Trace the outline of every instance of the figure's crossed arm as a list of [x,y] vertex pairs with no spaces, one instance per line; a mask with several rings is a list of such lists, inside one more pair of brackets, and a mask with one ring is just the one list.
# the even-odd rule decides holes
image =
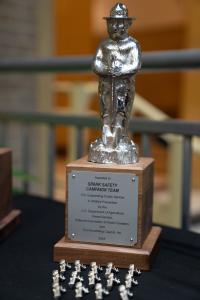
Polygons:
[[114,55],[111,55],[108,50],[109,56],[107,53],[109,59],[107,59],[105,54],[105,50],[102,46],[98,48],[93,64],[93,70],[96,74],[100,75],[109,76],[107,75],[118,76],[131,74],[135,74],[141,67],[141,54],[140,47],[138,43],[134,41],[133,43],[132,41],[132,46],[126,53],[125,60],[125,62],[123,57],[120,63],[120,57],[116,57],[116,59]]
[[125,65],[124,66],[124,73],[130,74],[134,74],[138,72],[141,68],[141,53],[140,46],[137,44],[135,44],[135,46],[131,51],[129,55],[129,63]]
[[96,55],[94,59],[93,66],[93,70],[96,74],[101,75],[109,75],[109,70],[108,65],[104,62],[103,57],[103,53],[101,48],[98,48]]

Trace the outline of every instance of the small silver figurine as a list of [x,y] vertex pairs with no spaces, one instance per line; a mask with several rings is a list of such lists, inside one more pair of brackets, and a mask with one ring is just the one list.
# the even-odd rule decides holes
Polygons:
[[97,300],[103,299],[103,295],[109,295],[109,291],[103,288],[102,289],[102,285],[101,283],[97,283],[95,286],[95,295]]
[[67,290],[66,289],[66,288],[58,283],[53,282],[52,289],[54,296],[55,299],[59,298],[61,296],[61,292],[63,294],[64,292],[65,294]]
[[60,292],[64,293],[66,292],[66,288],[61,284],[60,283],[61,275],[60,276],[58,270],[54,270],[52,273],[52,285],[53,293],[58,296],[53,297],[55,298],[60,296],[59,295],[58,288],[60,291]]
[[59,274],[58,270],[54,270],[52,273],[52,276],[53,284],[59,284]]
[[134,18],[129,17],[127,7],[121,3],[117,3],[111,10],[109,17],[105,17],[107,23],[107,27],[109,38],[103,41],[99,46],[93,62],[93,70],[99,77],[99,93],[101,116],[103,124],[102,137],[93,142],[89,148],[89,155],[88,160],[92,162],[105,164],[108,163],[125,164],[136,163],[138,159],[137,149],[134,143],[128,136],[127,131],[135,93],[135,75],[141,67],[141,54],[138,42],[133,38],[128,35],[128,29],[131,25]]
[[131,289],[133,283],[136,287],[138,285],[138,281],[133,278],[129,272],[127,275],[126,273],[125,279],[125,283],[126,289]]
[[63,282],[66,278],[65,276],[66,270],[66,268],[71,269],[71,265],[66,262],[65,259],[64,259],[60,260],[59,266],[60,268],[60,278]]
[[120,285],[119,287],[119,291],[120,297],[122,300],[129,300],[129,296],[132,297],[133,296],[133,292],[132,294],[129,290],[126,289],[124,285]]
[[120,284],[120,280],[115,277],[114,278],[114,273],[110,273],[107,278],[107,287],[109,290],[112,289],[114,283],[118,284],[116,285]]
[[67,262],[66,263],[65,259],[61,259],[63,260],[60,260],[59,267],[60,265],[60,273],[65,273],[66,271],[66,269],[71,269],[71,265]]
[[135,268],[135,265],[133,264],[132,263],[129,267],[128,273],[132,275],[131,276],[137,275],[141,275],[141,271],[139,269]]
[[82,284],[82,282],[77,282],[75,288],[75,298],[79,299],[83,297],[83,294],[88,294],[89,292],[88,288],[85,288]]
[[96,275],[98,272],[99,270],[100,272],[104,270],[103,269],[101,266],[97,266],[97,263],[96,262],[92,262],[90,263],[91,271],[93,271]]
[[109,262],[107,265],[105,273],[105,277],[106,277],[113,271],[116,273],[120,272],[119,271],[119,269],[114,266],[112,262]]
[[71,287],[73,287],[76,282],[77,278],[77,272],[75,271],[74,270],[71,274],[69,283],[67,284]]
[[86,266],[80,263],[80,260],[75,260],[74,264],[75,268],[75,269],[78,273],[81,272],[81,269],[86,269]]
[[54,270],[52,274],[54,282],[55,281],[57,280],[59,283],[59,278],[62,282],[63,281],[66,279],[64,275],[62,274],[63,273],[59,274],[58,270]]
[[88,272],[88,283],[90,287],[93,287],[95,285],[96,281],[101,281],[101,279],[102,278],[98,277],[97,272],[95,275],[94,270],[93,272],[92,270]]
[[68,284],[71,288],[75,285],[76,281],[78,281],[82,282],[83,280],[83,278],[79,276],[77,271],[73,271],[71,274],[69,283]]

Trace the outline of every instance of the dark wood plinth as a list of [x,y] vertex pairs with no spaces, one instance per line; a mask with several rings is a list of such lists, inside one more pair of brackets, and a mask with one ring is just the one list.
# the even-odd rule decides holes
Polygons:
[[12,153],[10,149],[4,148],[0,148],[0,241],[5,238],[13,231],[20,221],[20,219],[21,211],[19,210],[12,209]]
[[156,247],[156,243],[161,232],[161,228],[153,226],[146,239],[141,249],[137,249],[132,247],[126,247],[107,245],[87,243],[76,242],[66,241],[64,237],[54,246],[54,261],[58,261],[65,258],[69,262],[73,262],[77,259],[80,259],[82,263],[88,264],[93,261],[96,261],[98,264],[106,266],[108,262],[113,262],[117,267],[126,268],[131,264],[135,264],[139,268],[143,270],[149,270],[150,268],[152,257]]
[[21,211],[19,210],[13,209],[1,220],[0,221],[0,241],[1,241],[7,237],[15,228],[20,222]]

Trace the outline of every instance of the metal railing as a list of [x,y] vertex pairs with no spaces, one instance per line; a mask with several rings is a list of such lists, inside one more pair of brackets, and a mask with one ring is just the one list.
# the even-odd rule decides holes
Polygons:
[[[35,58],[28,58],[4,59],[0,59],[0,72],[67,72],[86,72],[91,71],[91,65],[93,57],[92,54],[88,56],[73,56],[63,57]],[[142,53],[142,72],[153,72],[157,71],[161,72],[196,69],[200,68],[200,49],[192,49],[190,50],[178,50],[168,51],[146,52]]]
[[[155,121],[143,119],[135,119],[130,121],[130,130],[134,133],[140,133],[142,137],[143,155],[147,156],[150,152],[150,136],[156,134],[172,133],[183,136],[183,160],[182,197],[182,227],[187,229],[189,224],[189,209],[191,170],[191,162],[192,154],[191,143],[193,135],[200,136],[200,122],[187,122],[179,120],[159,121]],[[4,128],[6,128],[6,124],[13,121],[23,124],[44,124],[48,126],[49,130],[48,143],[48,154],[49,168],[48,172],[49,176],[48,183],[49,196],[53,196],[55,145],[55,128],[59,125],[70,126],[74,126],[78,129],[77,144],[77,157],[81,156],[82,152],[82,132],[83,128],[98,128],[100,124],[99,116],[57,114],[49,113],[40,113],[0,112],[0,122],[5,125]],[[39,59],[34,58],[20,59],[0,59],[0,72],[40,72],[87,72],[91,70],[91,66],[92,56],[84,56],[80,57],[70,57]],[[147,72],[152,72],[156,71],[160,72],[196,69],[200,69],[200,50],[197,49],[193,50],[171,51],[154,52],[150,53],[144,53],[142,57],[142,71]],[[24,160],[23,165],[27,172],[29,170],[28,161],[29,153],[28,149],[29,141],[28,127],[24,126],[23,133],[23,154]],[[5,139],[5,133],[0,139]]]

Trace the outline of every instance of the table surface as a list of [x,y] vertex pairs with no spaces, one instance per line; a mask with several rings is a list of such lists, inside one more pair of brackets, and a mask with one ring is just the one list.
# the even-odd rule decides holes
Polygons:
[[[27,299],[39,299],[43,300],[48,299],[53,299],[51,288],[51,272],[59,265],[52,262],[53,250],[53,246],[64,234],[64,205],[50,200],[32,196],[19,196],[14,199],[14,207],[22,209],[22,223],[13,234],[0,244],[0,300],[18,299],[20,300]],[[200,300],[200,235],[193,233],[164,227],[159,242],[159,251],[154,259],[151,271],[142,273],[138,278],[139,284],[133,291],[134,295],[134,299],[142,300],[143,299],[154,300],[158,299],[165,300],[173,299],[190,300]],[[63,295],[60,299],[74,299],[74,290],[68,290],[67,294]],[[111,293],[106,299],[119,299],[116,286]],[[94,290],[88,295],[82,299],[95,299],[94,294]],[[121,269],[119,276],[122,280],[127,270]]]

